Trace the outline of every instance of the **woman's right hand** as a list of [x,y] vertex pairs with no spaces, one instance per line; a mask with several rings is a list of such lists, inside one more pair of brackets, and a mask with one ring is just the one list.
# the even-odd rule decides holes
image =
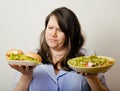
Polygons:
[[10,64],[10,68],[11,67],[16,70],[20,72],[25,75],[28,75],[33,73],[33,69],[37,66],[35,65],[31,66],[27,65],[20,65]]
[[28,91],[30,83],[32,79],[33,75],[33,69],[37,66],[35,65],[31,66],[27,65],[20,65],[10,64],[11,67],[16,70],[22,73],[21,77],[19,81],[13,91]]

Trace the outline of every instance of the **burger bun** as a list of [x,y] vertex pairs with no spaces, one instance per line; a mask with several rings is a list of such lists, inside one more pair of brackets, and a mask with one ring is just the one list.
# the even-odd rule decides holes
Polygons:
[[6,56],[9,57],[11,53],[12,54],[24,54],[22,50],[16,49],[11,49],[6,52]]
[[32,52],[29,52],[24,55],[37,59],[40,63],[42,60],[41,56],[36,53]]

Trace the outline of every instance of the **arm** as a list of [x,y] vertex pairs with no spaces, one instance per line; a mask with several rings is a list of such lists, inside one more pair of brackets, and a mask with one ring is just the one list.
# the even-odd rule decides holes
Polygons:
[[[100,80],[98,79],[97,74],[94,74],[94,75],[90,75],[86,73],[80,73],[85,76],[92,91],[108,91],[108,89],[101,83]],[[96,52],[92,50],[89,50],[84,48],[81,48],[80,52],[81,52],[86,55],[84,56],[97,55]],[[84,74],[86,74],[86,76]],[[88,75],[88,76],[87,76]]]
[[97,76],[98,75],[90,75],[86,76],[86,78],[90,87],[92,91],[108,91],[108,90],[100,81]]
[[29,90],[29,86],[33,76],[33,68],[34,70],[35,66],[29,66],[25,65],[27,66],[23,65],[10,65],[12,68],[22,73],[22,74],[18,82],[13,91],[28,91]]
[[15,91],[28,91],[29,86],[32,79],[32,74],[28,75],[25,75],[23,73],[17,85],[14,90]]

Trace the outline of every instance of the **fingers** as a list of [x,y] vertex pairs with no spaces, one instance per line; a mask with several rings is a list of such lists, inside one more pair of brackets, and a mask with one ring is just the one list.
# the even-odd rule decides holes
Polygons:
[[32,72],[33,70],[36,66],[35,65],[31,66],[27,65],[10,65],[10,67],[24,74],[26,74]]
[[33,70],[34,66],[24,65],[19,65],[19,69],[20,71],[24,71],[29,72]]
[[14,69],[19,70],[19,65],[10,65],[10,67]]
[[81,75],[86,76],[90,75],[91,74],[85,73],[81,73]]
[[77,72],[77,73],[82,75],[83,76],[97,76],[97,73],[92,74],[88,73]]

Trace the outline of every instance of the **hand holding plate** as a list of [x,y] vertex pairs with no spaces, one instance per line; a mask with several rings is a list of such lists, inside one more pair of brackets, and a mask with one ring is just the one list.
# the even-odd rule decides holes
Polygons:
[[33,72],[33,69],[37,66],[35,65],[30,66],[28,65],[20,65],[10,64],[11,67],[16,70],[22,73],[23,74],[29,74]]

